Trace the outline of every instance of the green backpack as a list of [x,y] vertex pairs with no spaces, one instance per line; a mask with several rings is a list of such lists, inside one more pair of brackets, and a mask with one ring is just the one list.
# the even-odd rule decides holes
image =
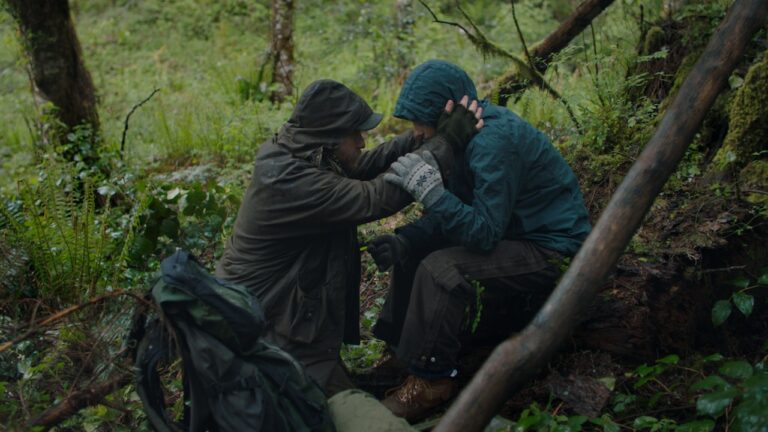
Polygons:
[[[151,320],[137,350],[137,390],[152,426],[158,431],[167,432],[180,430],[201,431],[334,431],[324,394],[318,385],[307,376],[302,366],[286,352],[261,340],[260,336],[265,327],[265,318],[258,302],[245,288],[212,277],[188,252],[179,251],[161,262],[161,275],[151,288],[150,297],[160,307],[162,318]],[[165,399],[157,366],[168,362],[179,354],[182,360],[184,393],[184,413],[181,423],[172,421],[165,410]]]

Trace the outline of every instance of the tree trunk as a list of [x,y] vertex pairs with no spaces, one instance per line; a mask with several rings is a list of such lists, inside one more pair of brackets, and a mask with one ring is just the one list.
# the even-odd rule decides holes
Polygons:
[[594,299],[597,291],[633,236],[657,195],[681,159],[715,99],[723,88],[753,35],[762,25],[768,12],[768,0],[736,0],[710,41],[704,52],[683,84],[646,147],[626,176],[555,290],[534,319],[522,332],[499,345],[445,415],[434,431],[481,431],[498,410],[510,391],[517,388],[545,363],[566,338],[577,321]]
[[272,0],[271,41],[272,71],[273,69],[272,83],[277,84],[277,88],[270,94],[270,101],[275,102],[283,102],[287,96],[292,94],[294,86],[293,81],[294,62],[293,51],[293,26],[295,6],[294,0]]
[[[84,136],[94,144],[99,131],[99,119],[97,110],[96,93],[91,77],[84,64],[82,57],[82,52],[71,17],[67,0],[7,0],[10,12],[18,23],[25,50],[29,60],[28,68],[36,103],[41,108],[43,117],[41,123],[44,141],[56,143],[66,143],[66,136],[80,125],[90,127],[90,134]],[[70,148],[63,155],[71,161],[81,151]],[[50,114],[60,123],[59,127],[47,123],[45,119]]]
[[415,21],[412,0],[397,0],[395,5],[396,11],[396,27],[397,29],[396,40],[397,77],[398,82],[401,86],[409,72],[412,65],[413,58],[414,38],[413,34]]

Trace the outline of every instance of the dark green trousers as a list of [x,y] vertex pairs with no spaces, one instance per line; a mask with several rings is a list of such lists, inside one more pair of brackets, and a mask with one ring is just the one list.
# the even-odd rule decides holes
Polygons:
[[393,270],[388,296],[374,330],[374,335],[396,348],[395,354],[413,369],[437,374],[455,369],[458,354],[463,344],[471,342],[498,342],[526,325],[549,296],[560,274],[559,265],[563,257],[559,253],[542,248],[530,241],[502,241],[490,254],[473,253],[462,247],[451,247],[430,252],[426,251]]

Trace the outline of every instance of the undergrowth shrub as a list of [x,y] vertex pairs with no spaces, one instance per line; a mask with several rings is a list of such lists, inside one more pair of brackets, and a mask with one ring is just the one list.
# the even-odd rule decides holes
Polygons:
[[154,269],[162,257],[169,255],[179,247],[192,252],[207,264],[212,264],[221,254],[238,211],[242,192],[238,184],[220,184],[213,180],[203,182],[195,181],[187,184],[169,183],[149,187],[144,199],[137,212],[141,229],[130,246],[128,257],[130,266],[141,271]]
[[20,182],[18,186],[18,195],[2,209],[4,227],[0,226],[8,242],[14,245],[15,253],[27,255],[33,275],[36,297],[42,298],[54,305],[75,303],[101,293],[116,282],[122,268],[121,237],[115,236],[118,211],[111,208],[108,201],[101,207],[93,182],[87,177],[80,179],[71,166],[54,162],[47,162],[41,166],[42,171],[38,183]]

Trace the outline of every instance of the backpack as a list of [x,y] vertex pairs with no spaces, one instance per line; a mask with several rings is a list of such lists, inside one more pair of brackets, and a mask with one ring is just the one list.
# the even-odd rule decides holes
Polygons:
[[[264,313],[255,298],[243,287],[227,283],[212,276],[186,251],[179,251],[161,262],[161,274],[153,284],[148,297],[159,307],[161,316],[150,321],[137,348],[137,391],[142,401],[150,423],[157,431],[166,432],[184,430],[195,432],[207,430],[216,431],[334,431],[325,396],[319,386],[309,378],[300,364],[286,352],[261,340],[260,336],[265,327]],[[184,413],[181,423],[171,421],[165,409],[165,397],[157,366],[168,363],[176,356],[181,356],[184,394]]]

